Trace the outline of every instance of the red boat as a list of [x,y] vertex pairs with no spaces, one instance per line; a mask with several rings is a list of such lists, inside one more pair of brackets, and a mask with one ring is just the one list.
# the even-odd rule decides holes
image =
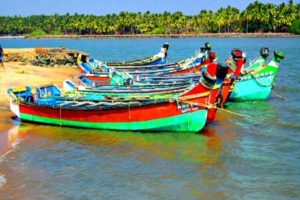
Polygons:
[[57,87],[53,86],[42,87],[38,89],[36,93],[32,92],[31,87],[23,88],[9,89],[8,92],[10,95],[10,105],[11,109],[21,120],[35,122],[65,126],[73,126],[91,128],[118,130],[147,131],[145,130],[158,131],[169,131],[192,132],[197,132],[201,130],[206,123],[207,117],[207,113],[211,108],[209,101],[211,94],[211,84],[206,84],[204,81],[199,83],[189,90],[177,97],[171,98],[150,99],[144,98],[124,98],[97,100],[91,100],[87,98],[79,98],[64,96]]

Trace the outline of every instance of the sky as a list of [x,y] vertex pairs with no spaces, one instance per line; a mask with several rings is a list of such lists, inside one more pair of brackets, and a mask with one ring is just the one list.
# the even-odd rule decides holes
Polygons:
[[[148,10],[152,13],[161,13],[165,11],[173,12],[180,11],[187,15],[194,15],[199,13],[203,9],[207,9],[215,11],[221,7],[232,6],[242,10],[250,3],[255,1],[253,0],[0,0],[0,16],[10,16],[19,15],[24,16],[44,14],[44,15],[59,14],[64,14],[68,13],[72,14],[76,13],[81,14],[86,14],[103,15],[115,13],[117,14],[121,11],[136,12],[140,12],[144,13]],[[288,0],[259,0],[263,3],[271,3],[278,4],[283,2],[288,3]],[[294,3],[299,3],[300,0],[294,0]]]

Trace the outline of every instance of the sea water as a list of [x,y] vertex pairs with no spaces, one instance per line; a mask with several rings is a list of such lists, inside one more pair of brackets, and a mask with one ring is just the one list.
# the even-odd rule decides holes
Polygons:
[[94,58],[105,61],[124,61],[149,56],[159,51],[164,42],[170,43],[168,55],[169,63],[190,57],[207,41],[211,43],[213,50],[217,52],[218,61],[223,62],[230,54],[231,48],[240,48],[247,53],[248,61],[257,56],[261,47],[267,47],[271,50],[283,50],[285,57],[281,64],[272,94],[267,101],[232,103],[227,104],[227,108],[230,112],[219,111],[215,121],[198,134],[177,133],[123,132],[74,128],[25,123],[11,118],[12,114],[9,110],[9,102],[1,106],[0,131],[0,199],[149,199],[300,199],[300,171],[300,75],[300,38],[184,38],[180,39],[168,38],[153,38],[149,39],[0,39],[0,43],[3,48],[40,47],[58,47],[62,46],[87,52]]

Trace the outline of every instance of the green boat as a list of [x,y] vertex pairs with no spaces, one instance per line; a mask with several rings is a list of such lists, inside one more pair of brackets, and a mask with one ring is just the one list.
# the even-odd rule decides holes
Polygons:
[[236,83],[234,88],[229,97],[229,101],[247,101],[262,100],[266,100],[269,96],[273,87],[275,78],[277,74],[280,62],[284,58],[283,51],[274,51],[274,55],[270,62],[265,65],[264,64],[266,60],[265,57],[261,56],[252,63],[249,68],[245,69],[245,73],[239,77]]

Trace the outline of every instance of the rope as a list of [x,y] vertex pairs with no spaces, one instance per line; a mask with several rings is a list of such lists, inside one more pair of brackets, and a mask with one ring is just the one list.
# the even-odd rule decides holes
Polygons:
[[255,117],[248,115],[242,114],[227,110],[228,109],[220,108],[216,108],[218,109],[225,112],[235,115],[249,118],[256,119]]
[[196,102],[184,100],[179,100],[178,103],[186,103],[190,105],[196,104],[202,107],[209,109],[213,108],[217,108],[217,106],[213,104],[204,104]]
[[[233,115],[244,117],[256,120],[257,121],[259,120],[261,122],[267,123],[269,124],[273,124],[280,125],[283,123],[278,123],[265,119],[258,119],[255,117],[248,115],[235,112],[227,110],[228,109],[220,108],[218,107],[213,104],[209,104],[209,105],[198,103],[200,105],[207,108],[215,108],[222,111],[226,112]],[[197,102],[184,101],[184,103],[189,103],[187,104],[195,103]],[[300,126],[296,125],[298,126],[294,126],[298,128]]]
[[[192,64],[192,68],[189,68],[189,72],[194,72],[195,73],[197,71],[196,68],[198,65],[196,66],[192,63],[196,60],[194,59],[192,59],[190,64]],[[201,63],[198,64],[201,65]],[[196,59],[197,59],[197,58],[196,57]],[[189,67],[189,66],[188,65],[188,67]]]
[[272,94],[273,94],[277,97],[283,100],[287,99],[277,93],[273,90],[272,89]]
[[283,122],[274,122],[274,121],[270,119],[271,120],[265,119],[258,119],[252,116],[247,115],[234,112],[227,110],[218,108],[221,110],[229,113],[232,114],[239,116],[250,118],[255,120],[259,123],[262,124],[262,123],[266,124],[281,125],[281,126],[284,125],[289,125],[290,127],[299,129],[300,127],[298,124],[287,124]]
[[263,87],[269,87],[273,86],[273,82],[269,85],[261,83],[258,79],[259,78],[255,77],[255,75],[251,73],[250,74],[253,78],[258,84],[259,85]]

